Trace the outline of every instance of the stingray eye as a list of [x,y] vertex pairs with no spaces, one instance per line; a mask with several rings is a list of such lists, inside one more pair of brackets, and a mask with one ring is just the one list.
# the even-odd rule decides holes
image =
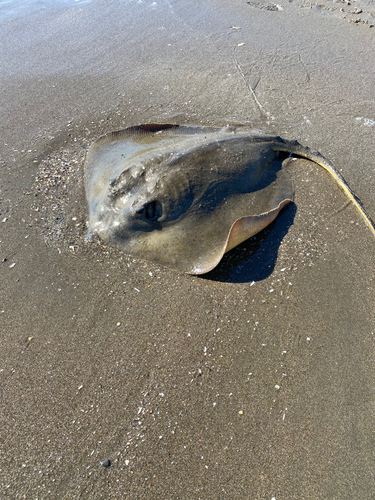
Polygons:
[[155,221],[162,216],[162,204],[157,200],[153,200],[145,205],[145,215],[147,220],[151,221]]

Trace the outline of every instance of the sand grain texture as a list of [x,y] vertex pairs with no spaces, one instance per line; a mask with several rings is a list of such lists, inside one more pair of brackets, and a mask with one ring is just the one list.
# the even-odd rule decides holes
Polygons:
[[83,239],[87,214],[82,181],[83,157],[91,142],[104,133],[144,122],[189,123],[209,125],[242,124],[300,142],[320,151],[341,171],[374,220],[375,216],[373,146],[375,114],[374,95],[374,31],[364,22],[350,23],[328,9],[313,8],[301,2],[281,2],[282,9],[259,8],[244,1],[86,2],[44,3],[45,9],[10,12],[1,17],[0,80],[1,257],[0,318],[0,481],[2,498],[130,498],[307,500],[373,498],[374,470],[374,274],[375,252],[373,236],[330,177],[307,160],[289,160],[288,169],[294,179],[295,201],[266,231],[229,253],[218,268],[205,279],[186,276],[128,256],[99,244],[87,247]]

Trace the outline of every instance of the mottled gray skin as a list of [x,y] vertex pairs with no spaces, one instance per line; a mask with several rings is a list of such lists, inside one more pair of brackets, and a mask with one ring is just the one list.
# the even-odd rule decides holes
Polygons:
[[[130,253],[186,272],[203,273],[215,267],[225,253],[232,226],[240,218],[264,214],[276,209],[284,201],[293,199],[292,185],[288,174],[281,170],[281,164],[277,161],[278,153],[271,148],[276,138],[251,134],[248,130],[178,127],[163,128],[159,125],[156,131],[134,127],[99,139],[90,149],[86,161],[86,190],[89,207],[90,231],[110,243],[121,247]],[[245,233],[242,241],[248,237]]]

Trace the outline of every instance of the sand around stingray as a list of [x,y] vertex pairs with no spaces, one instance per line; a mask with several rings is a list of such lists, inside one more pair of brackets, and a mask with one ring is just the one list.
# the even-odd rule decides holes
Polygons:
[[278,137],[262,135],[248,129],[231,127],[220,128],[151,124],[133,127],[106,135],[94,142],[88,152],[85,164],[86,195],[89,206],[89,231],[111,244],[122,248],[132,255],[192,274],[203,274],[213,269],[227,251],[259,232],[274,220],[282,208],[293,200],[292,183],[279,158],[280,152],[296,154],[314,161],[329,171],[360,211],[375,235],[374,226],[357,199],[338,172],[320,155],[294,141],[287,141]]

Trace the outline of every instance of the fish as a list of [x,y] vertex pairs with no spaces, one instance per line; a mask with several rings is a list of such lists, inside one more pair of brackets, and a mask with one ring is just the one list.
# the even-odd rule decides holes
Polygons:
[[344,191],[375,235],[375,227],[360,201],[337,170],[319,153],[295,141],[269,135],[243,127],[219,127],[167,124],[142,124],[106,134],[95,141],[88,150],[85,161],[85,186],[89,217],[89,235],[95,235],[109,244],[120,248],[129,254],[189,274],[198,275],[207,273],[216,267],[225,253],[259,232],[273,222],[283,208],[294,200],[294,191],[291,176],[281,165],[285,155],[296,155],[313,161],[329,172]]

